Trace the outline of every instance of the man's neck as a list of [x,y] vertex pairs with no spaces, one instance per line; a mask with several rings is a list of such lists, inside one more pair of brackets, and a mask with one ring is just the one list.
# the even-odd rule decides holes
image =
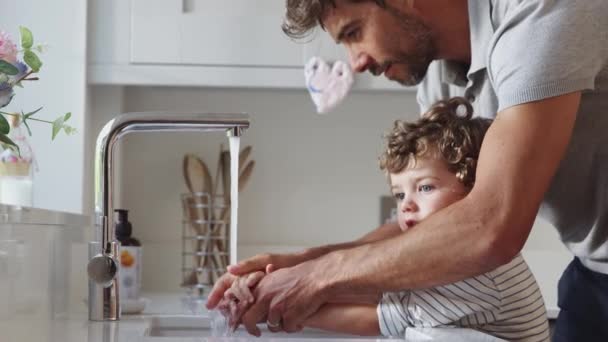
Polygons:
[[409,2],[417,12],[419,12],[434,33],[437,45],[438,52],[437,59],[444,59],[459,62],[468,65],[471,59],[470,35],[468,9],[468,0],[411,0]]

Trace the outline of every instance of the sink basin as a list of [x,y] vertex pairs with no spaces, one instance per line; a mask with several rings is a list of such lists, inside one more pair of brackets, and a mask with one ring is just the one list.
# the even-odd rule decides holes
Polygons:
[[[180,337],[184,338],[188,337],[197,338],[212,337],[212,322],[210,316],[199,316],[180,315],[176,316],[155,316],[148,319],[149,323],[145,335],[151,337]],[[340,339],[344,340],[361,339],[370,339],[369,337],[361,337],[343,334],[327,332],[321,330],[306,328],[300,332],[291,334],[283,333],[273,333],[268,331],[265,324],[257,325],[262,333],[262,338],[268,338],[280,340],[291,339]],[[234,332],[228,336],[240,339],[247,337],[250,338],[256,338],[248,333],[242,326]],[[382,338],[383,337],[375,337],[371,339]],[[219,337],[219,334],[214,337]]]

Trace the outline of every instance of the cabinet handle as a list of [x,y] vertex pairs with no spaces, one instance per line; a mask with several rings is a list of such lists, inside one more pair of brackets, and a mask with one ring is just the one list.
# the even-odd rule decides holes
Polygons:
[[190,0],[182,0],[182,13],[186,13],[190,12],[192,7],[190,3]]

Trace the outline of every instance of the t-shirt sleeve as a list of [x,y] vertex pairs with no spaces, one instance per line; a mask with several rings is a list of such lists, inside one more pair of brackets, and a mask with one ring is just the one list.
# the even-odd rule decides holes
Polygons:
[[488,55],[488,73],[498,98],[500,111],[511,106],[561,95],[576,91],[595,89],[595,79],[608,59],[608,0],[557,0],[553,1],[533,0],[522,1],[509,11],[504,19],[496,29],[489,46]]
[[384,293],[377,308],[378,320],[381,333],[385,336],[404,337],[408,327],[426,328],[433,327],[485,325],[497,320],[495,314],[500,308],[500,295],[493,282],[484,275],[451,284],[428,289],[390,293]]
[[380,331],[382,335],[389,337],[403,337],[408,326],[412,326],[406,307],[402,302],[407,299],[409,295],[409,291],[402,291],[404,292],[392,293],[384,293],[377,307],[377,311]]

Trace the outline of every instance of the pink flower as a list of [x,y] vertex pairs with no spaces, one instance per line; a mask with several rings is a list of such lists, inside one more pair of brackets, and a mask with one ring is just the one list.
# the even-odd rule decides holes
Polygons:
[[17,61],[17,54],[18,52],[17,47],[12,41],[7,33],[0,31],[0,59],[1,59],[13,64]]

